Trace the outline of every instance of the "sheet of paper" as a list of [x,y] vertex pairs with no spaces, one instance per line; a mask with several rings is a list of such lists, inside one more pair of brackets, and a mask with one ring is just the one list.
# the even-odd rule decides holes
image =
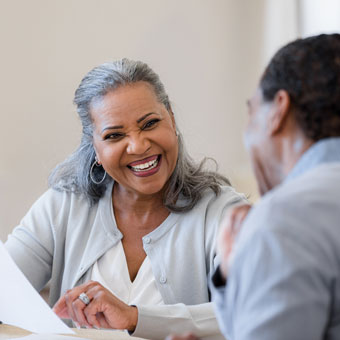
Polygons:
[[56,340],[90,340],[87,338],[82,338],[70,336],[62,335],[51,334],[47,334],[41,333],[43,334],[33,334],[26,336],[18,338],[10,338],[13,340]]
[[75,333],[63,323],[36,291],[16,265],[8,253],[1,241],[0,242],[0,320],[5,324],[13,325],[30,331],[34,333],[50,333],[73,334]]

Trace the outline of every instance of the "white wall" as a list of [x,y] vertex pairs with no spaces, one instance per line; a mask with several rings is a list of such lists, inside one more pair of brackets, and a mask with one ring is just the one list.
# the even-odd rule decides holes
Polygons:
[[300,2],[299,6],[301,19],[300,24],[300,33],[302,37],[324,33],[329,33],[340,32],[340,0],[299,0]]
[[262,58],[262,65],[264,68],[270,59],[277,50],[290,41],[296,39],[298,35],[299,23],[300,24],[298,6],[300,0],[265,0],[264,13],[263,21],[264,19],[263,42],[263,47],[261,51]]
[[160,75],[172,100],[179,125],[194,156],[199,158],[205,155],[213,157],[219,162],[221,171],[232,179],[239,190],[255,195],[256,190],[245,151],[242,144],[242,131],[246,118],[246,101],[255,87],[260,73],[263,26],[263,11],[264,1],[204,0],[99,0],[1,0],[0,5],[0,39],[1,43],[0,84],[1,101],[0,126],[1,163],[0,172],[0,239],[5,240],[7,235],[47,186],[47,178],[51,169],[75,149],[80,139],[80,126],[72,102],[74,92],[84,74],[93,67],[105,61],[126,57],[140,59],[149,63]]

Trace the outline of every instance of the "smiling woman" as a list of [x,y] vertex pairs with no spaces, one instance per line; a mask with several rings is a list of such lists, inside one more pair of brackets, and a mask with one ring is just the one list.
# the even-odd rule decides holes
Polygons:
[[167,334],[179,331],[192,331],[198,336],[212,336],[221,337],[209,296],[207,281],[215,266],[215,240],[221,219],[229,207],[244,201],[244,197],[235,192],[226,178],[215,172],[204,170],[204,162],[197,164],[187,154],[167,95],[158,75],[144,63],[125,59],[94,68],[84,78],[76,91],[74,100],[82,123],[83,133],[80,147],[53,171],[50,177],[50,189],[33,206],[9,238],[6,247],[18,265],[38,291],[51,279],[50,304],[60,317],[71,319],[79,326],[127,329],[136,336],[152,339],[163,339]]
[[[152,99],[157,101],[157,106],[162,106],[160,113],[166,110],[175,127],[174,116],[169,99],[164,87],[157,74],[145,63],[123,59],[115,62],[102,64],[90,71],[84,78],[76,91],[74,101],[83,126],[83,134],[81,144],[75,153],[70,156],[66,161],[57,166],[50,176],[50,186],[56,189],[84,193],[91,203],[96,203],[106,190],[110,177],[98,185],[91,180],[91,168],[95,161],[94,138],[93,111],[99,110],[101,114],[105,115],[105,106],[113,101],[109,99],[113,92],[121,93],[121,98],[128,88],[144,85],[150,91],[145,90]],[[164,204],[169,210],[177,212],[191,210],[200,199],[203,192],[209,188],[213,190],[215,194],[219,193],[221,185],[230,185],[229,180],[217,173],[203,170],[204,161],[198,166],[186,152],[181,133],[176,125],[176,130],[178,150],[178,157],[174,171],[170,179],[163,196]],[[92,175],[99,180],[104,178],[104,168],[100,166],[94,166]],[[117,128],[124,128],[120,125],[115,125],[114,134],[105,134],[111,139],[122,138],[122,131],[117,131]],[[184,195],[187,200],[179,205],[177,200],[180,193]],[[125,101],[129,103],[132,99],[125,94]],[[149,122],[148,126],[154,123]],[[139,92],[139,100],[141,95]]]
[[133,85],[125,86],[108,93],[91,106],[90,110],[94,128],[93,142],[98,161],[109,175],[114,178],[118,186],[125,188],[123,196],[128,193],[142,195],[156,194],[164,190],[169,179],[175,168],[178,155],[178,144],[174,119],[172,114],[168,112],[164,105],[158,101],[154,91],[148,83],[142,81]]

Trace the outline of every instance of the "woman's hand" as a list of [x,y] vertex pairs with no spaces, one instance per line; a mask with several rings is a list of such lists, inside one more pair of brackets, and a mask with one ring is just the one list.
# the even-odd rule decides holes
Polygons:
[[252,206],[248,204],[244,204],[231,209],[228,212],[223,220],[217,240],[217,252],[221,260],[220,269],[223,279],[226,280],[227,276],[228,264],[230,255],[233,247],[234,241],[242,225],[242,223]]
[[[133,332],[137,324],[138,316],[138,311],[136,307],[127,305],[112,294],[112,293],[97,282],[90,281],[67,291],[66,294],[59,299],[53,308],[54,312],[61,318],[72,319],[77,326],[117,329],[125,329]],[[88,297],[90,301],[87,305],[79,298],[80,293],[85,293]]]

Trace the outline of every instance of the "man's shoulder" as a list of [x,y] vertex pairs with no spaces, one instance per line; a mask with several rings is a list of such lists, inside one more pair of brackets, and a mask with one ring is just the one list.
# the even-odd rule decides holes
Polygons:
[[335,233],[340,234],[340,225],[337,224],[340,219],[340,202],[338,198],[340,190],[340,163],[334,163],[320,166],[294,179],[284,183],[264,196],[255,206],[245,221],[245,225],[248,233],[257,231],[278,233],[294,237],[298,237],[302,235],[306,238],[311,237],[323,237],[330,236]]
[[325,192],[330,193],[340,187],[340,162],[336,162],[332,163],[328,163],[320,165],[309,171],[291,180],[284,182],[270,193],[268,197],[282,197],[284,200],[286,196],[300,194],[305,194],[309,192],[318,192],[323,193]]
[[286,182],[284,182],[275,189],[265,195],[259,205],[263,207],[264,210],[268,210],[279,215],[289,213],[289,215],[296,213],[308,212],[312,212],[317,210],[322,211],[327,206],[340,206],[340,204],[336,198],[338,197],[340,190],[340,163],[329,163],[317,167],[296,178]]

